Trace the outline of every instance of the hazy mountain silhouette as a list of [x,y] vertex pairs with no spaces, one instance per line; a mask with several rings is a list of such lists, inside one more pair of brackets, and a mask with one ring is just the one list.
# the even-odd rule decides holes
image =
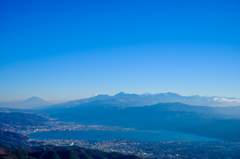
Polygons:
[[214,97],[198,96],[199,95],[193,96],[182,96],[176,93],[170,93],[172,92],[165,93],[151,94],[147,93],[139,95],[137,94],[127,94],[123,92],[118,93],[114,95],[115,96],[103,95],[99,95],[92,97],[84,99],[69,101],[65,103],[62,103],[54,105],[51,107],[65,108],[78,106],[82,104],[91,102],[96,101],[100,102],[102,104],[110,104],[112,105],[124,107],[141,106],[153,105],[159,103],[178,102],[191,105],[202,106],[222,107],[227,106],[239,106],[240,104],[240,100],[235,98],[231,98],[212,96]]
[[115,96],[103,95],[98,95],[88,98],[70,101],[58,104],[54,104],[49,101],[39,98],[41,97],[34,96],[28,99],[23,101],[13,102],[6,102],[0,103],[0,107],[14,108],[25,109],[41,107],[44,108],[47,106],[49,106],[57,108],[65,108],[78,106],[82,104],[97,101],[102,101],[99,103],[104,104],[109,104],[117,106],[126,107],[142,106],[146,106],[153,105],[159,103],[178,102],[191,105],[202,106],[222,107],[227,106],[239,106],[240,104],[240,100],[236,98],[231,98],[212,96],[214,97],[198,96],[199,95],[193,96],[182,96],[176,93],[167,92],[167,93],[150,94],[148,93],[137,95],[139,94],[130,94],[122,92],[119,93],[114,95]]
[[11,102],[4,102],[0,103],[0,107],[15,108],[24,109],[35,108],[41,106],[49,106],[53,104],[49,101],[48,101],[36,96],[34,96],[28,99],[23,101]]

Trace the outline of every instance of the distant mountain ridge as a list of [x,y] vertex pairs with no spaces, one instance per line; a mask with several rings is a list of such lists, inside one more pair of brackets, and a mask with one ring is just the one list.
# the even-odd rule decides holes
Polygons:
[[79,106],[79,105],[92,102],[97,101],[101,102],[101,104],[109,104],[117,106],[125,107],[140,106],[146,106],[153,105],[159,103],[179,102],[182,103],[191,105],[202,106],[220,107],[231,106],[240,106],[240,100],[236,98],[231,98],[212,96],[214,97],[198,96],[199,95],[193,96],[182,96],[176,93],[173,93],[169,92],[165,93],[151,94],[147,93],[139,95],[137,94],[127,94],[123,92],[118,93],[114,95],[115,96],[103,95],[97,95],[93,97],[78,100],[70,101],[67,102],[54,105],[51,107],[61,108],[65,108]]
[[24,109],[28,109],[41,107],[43,108],[49,106],[59,108],[65,108],[78,106],[87,103],[97,101],[101,101],[101,103],[110,104],[117,106],[123,107],[144,106],[155,105],[153,104],[161,103],[178,102],[191,105],[200,106],[222,107],[229,106],[240,106],[240,99],[234,98],[230,98],[214,96],[210,97],[206,96],[197,96],[199,95],[191,96],[182,96],[176,93],[166,92],[168,93],[148,94],[150,93],[138,94],[132,94],[121,92],[113,96],[100,94],[89,98],[82,99],[65,102],[59,104],[55,104],[50,101],[39,98],[41,97],[34,96],[28,99],[23,101],[13,102],[4,102],[0,103],[0,107],[13,108]]

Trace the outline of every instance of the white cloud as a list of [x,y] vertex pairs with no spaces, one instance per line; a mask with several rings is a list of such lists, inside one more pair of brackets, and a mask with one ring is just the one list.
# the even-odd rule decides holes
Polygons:
[[219,98],[214,98],[213,101],[216,102],[236,102],[240,103],[240,100],[238,99],[233,99]]

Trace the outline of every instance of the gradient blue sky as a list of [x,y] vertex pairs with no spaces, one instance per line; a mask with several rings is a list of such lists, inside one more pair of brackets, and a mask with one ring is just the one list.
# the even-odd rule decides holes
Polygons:
[[60,100],[68,100],[89,97],[95,94],[108,94],[112,95],[121,91],[140,94],[145,93],[175,92],[184,95],[214,95],[240,98],[240,1],[191,0],[147,1],[117,1],[60,1],[31,1],[15,1],[1,0],[0,5],[0,101],[19,100],[26,99],[34,95],[49,99]]

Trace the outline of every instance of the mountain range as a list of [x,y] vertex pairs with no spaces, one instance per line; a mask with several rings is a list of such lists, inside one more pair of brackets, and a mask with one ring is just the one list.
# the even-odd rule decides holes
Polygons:
[[122,107],[144,106],[153,105],[159,103],[178,102],[191,105],[200,106],[222,107],[231,106],[239,106],[240,104],[240,99],[234,98],[230,98],[214,96],[209,97],[207,96],[197,96],[199,95],[191,96],[182,96],[176,93],[166,92],[168,93],[148,94],[150,93],[138,94],[130,94],[122,92],[119,93],[114,95],[115,96],[105,95],[98,95],[88,98],[76,100],[69,101],[63,103],[55,104],[50,100],[46,100],[39,98],[41,97],[34,96],[28,99],[23,101],[13,102],[4,102],[0,103],[0,107],[12,108],[25,109],[37,108],[50,106],[53,107],[74,107],[82,104],[91,102],[96,101],[101,101],[102,104],[109,104]]
[[212,96],[213,97],[201,96],[182,96],[176,93],[170,93],[172,92],[165,93],[151,94],[147,93],[139,95],[137,94],[127,94],[123,92],[121,92],[113,96],[105,95],[97,95],[93,97],[78,100],[70,101],[63,103],[62,103],[50,106],[53,107],[73,107],[86,103],[97,101],[101,102],[103,104],[109,104],[122,107],[144,106],[155,105],[153,104],[161,103],[178,102],[191,105],[200,106],[222,107],[231,106],[239,106],[240,104],[240,100],[236,98],[231,98]]
[[162,129],[194,134],[202,136],[211,137],[227,141],[240,141],[239,132],[240,134],[240,108],[238,99],[229,98],[192,96],[184,96],[174,93],[146,94],[139,95],[135,94],[128,94],[121,92],[113,96],[105,95],[99,95],[89,98],[66,102],[54,105],[40,110],[50,115],[50,117],[57,118],[60,120],[87,123],[109,125],[114,125],[128,127],[132,127],[140,129]]
[[195,134],[201,136],[216,138],[221,140],[228,141],[240,142],[240,106],[232,107],[218,107],[196,106],[187,105],[182,103],[160,103],[155,105],[139,107],[128,107],[124,108],[116,106],[109,104],[101,104],[101,102],[95,101],[83,104],[78,106],[67,108],[50,108],[42,110],[46,112],[49,116],[53,118],[57,118],[62,121],[66,121],[95,124],[106,125],[120,126],[127,127],[132,127],[138,129],[157,130],[161,129],[173,131],[177,131],[185,133]]
[[[239,99],[234,98],[190,96],[182,96],[176,93],[144,94],[140,95],[136,94],[128,94],[121,92],[113,96],[105,95],[97,95],[93,97],[52,105],[41,106],[31,111],[41,111],[41,112],[49,115],[49,117],[56,118],[63,121],[67,121],[97,124],[121,126],[128,127],[132,127],[140,129],[163,129],[182,132],[186,133],[190,133],[202,136],[211,137],[228,141],[240,141],[240,106],[235,106],[239,103]],[[42,99],[34,97],[21,103],[33,103],[33,101],[42,101]],[[10,117],[5,117],[7,113],[4,107],[5,114],[2,120],[4,121]],[[191,104],[185,104],[187,103],[193,103]]]

